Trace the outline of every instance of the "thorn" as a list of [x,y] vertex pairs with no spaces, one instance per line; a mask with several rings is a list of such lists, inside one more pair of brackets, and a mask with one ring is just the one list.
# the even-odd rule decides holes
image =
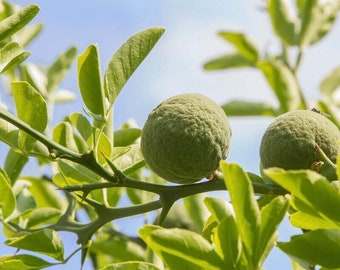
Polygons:
[[114,164],[101,150],[100,152],[103,156],[110,167],[118,179],[118,182],[122,182],[124,181],[126,177]]

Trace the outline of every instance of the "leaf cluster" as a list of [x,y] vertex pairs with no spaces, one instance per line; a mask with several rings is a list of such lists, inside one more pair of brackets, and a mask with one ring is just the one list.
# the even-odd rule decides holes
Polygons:
[[[264,171],[278,185],[268,184],[259,176],[243,170],[239,165],[221,162],[220,170],[212,180],[189,185],[169,185],[147,168],[139,148],[140,128],[128,121],[115,131],[113,123],[115,101],[129,79],[151,51],[165,31],[159,27],[146,29],[130,37],[113,55],[102,74],[98,44],[91,44],[79,56],[74,46],[61,53],[50,66],[23,63],[30,54],[22,49],[38,35],[42,27],[41,23],[27,25],[39,11],[37,4],[21,8],[4,1],[0,15],[0,74],[9,79],[16,112],[12,113],[0,103],[0,141],[9,146],[4,164],[0,169],[0,216],[6,245],[19,251],[0,258],[0,269],[41,269],[67,263],[74,254],[81,252],[81,266],[87,257],[96,269],[150,269],[217,269],[260,270],[274,246],[292,258],[293,269],[313,269],[317,264],[326,269],[339,269],[340,220],[337,210],[340,206],[340,196],[338,187],[313,171],[285,171],[275,167]],[[334,24],[340,5],[337,1],[329,2],[296,0],[296,14],[291,15],[285,1],[266,0],[266,10],[282,49],[281,54],[261,53],[254,42],[246,34],[235,32],[220,32],[219,36],[234,46],[235,51],[209,61],[204,67],[208,70],[246,67],[258,70],[263,74],[277,99],[279,106],[267,103],[233,100],[221,106],[229,116],[275,116],[296,108],[308,109],[309,105],[298,79],[298,70],[306,49],[324,38]],[[58,102],[71,102],[74,97],[73,91],[60,89],[60,84],[76,60],[78,86],[84,109],[66,116],[62,121],[52,126],[54,104]],[[317,102],[318,109],[326,113],[339,127],[338,104],[333,97],[340,82],[337,68],[320,83],[321,100]],[[122,233],[115,220],[143,214],[147,224],[139,229],[137,237]],[[277,230],[287,214],[293,225],[304,231],[287,242],[279,241]],[[32,157],[51,170],[50,175],[24,176],[22,171]],[[66,255],[60,230],[76,234],[79,247],[70,254]],[[218,199],[210,196],[203,198],[201,193],[227,189],[230,199]],[[159,210],[156,221],[146,214]],[[292,50],[299,51],[295,59],[289,55]],[[127,207],[120,204],[123,199],[131,202]],[[85,221],[79,217],[85,215]]]

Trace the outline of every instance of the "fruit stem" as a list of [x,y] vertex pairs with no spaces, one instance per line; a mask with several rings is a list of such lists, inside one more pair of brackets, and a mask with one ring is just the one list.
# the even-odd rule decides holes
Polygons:
[[317,152],[318,152],[322,159],[322,161],[326,162],[329,165],[334,169],[337,169],[337,167],[327,156],[324,152],[319,146],[318,144],[315,144],[315,148]]

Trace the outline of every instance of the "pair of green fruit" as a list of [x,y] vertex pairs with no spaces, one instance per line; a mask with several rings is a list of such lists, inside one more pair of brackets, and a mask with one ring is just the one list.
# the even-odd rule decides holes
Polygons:
[[[230,148],[231,130],[227,116],[219,105],[205,96],[198,94],[182,94],[168,99],[161,103],[150,113],[142,131],[141,142],[141,149],[145,160],[148,165],[156,174],[170,182],[182,184],[188,184],[196,182],[206,177],[210,178],[219,167],[219,162],[227,157]],[[296,110],[284,114],[276,118],[270,125],[263,136],[260,148],[261,168],[278,167],[285,169],[314,169],[331,180],[336,180],[335,169],[323,161],[324,154],[330,161],[335,162],[340,150],[340,131],[330,120],[323,115],[314,111],[302,110]]]

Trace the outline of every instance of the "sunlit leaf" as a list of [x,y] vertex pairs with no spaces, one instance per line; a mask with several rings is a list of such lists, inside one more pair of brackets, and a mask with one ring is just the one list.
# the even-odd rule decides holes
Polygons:
[[340,226],[340,217],[337,209],[340,209],[340,195],[332,185],[322,175],[310,170],[286,171],[277,168],[265,169],[265,174],[292,194],[295,207],[304,212],[310,213],[314,212],[326,219],[332,222],[337,226]]
[[87,119],[86,117],[79,113],[72,113],[67,117],[68,121],[70,121],[73,127],[77,128],[76,129],[84,140],[89,146],[91,149],[93,145],[92,135],[93,135],[92,127],[90,123]]
[[281,108],[284,112],[292,110],[299,108],[301,102],[300,101],[299,86],[296,78],[290,69],[286,66],[276,61],[268,60],[270,61],[266,61],[262,60],[264,61],[259,61],[257,65],[263,73],[268,82],[280,103]]
[[204,199],[204,203],[216,221],[219,222],[223,220],[225,218],[229,216],[233,216],[235,215],[233,211],[231,206],[225,201],[221,199],[209,197],[207,197]]
[[9,178],[4,170],[0,168],[0,195],[1,193],[0,200],[0,206],[2,211],[2,215],[4,219],[8,217],[14,210],[16,205],[16,201],[15,197],[11,188],[11,182]]
[[30,25],[19,31],[15,33],[12,37],[13,40],[17,42],[24,47],[26,46],[39,35],[43,28],[43,23],[35,23],[37,24]]
[[54,93],[53,94],[51,99],[56,103],[64,103],[73,101],[77,98],[76,97],[75,93],[69,90],[65,89],[58,89],[58,91]]
[[50,229],[43,229],[41,230],[30,233],[31,232],[19,232],[16,236],[9,239],[5,243],[10,246],[35,252],[49,256],[57,260],[63,260],[64,249],[61,238],[59,236],[56,232]]
[[21,66],[21,71],[23,75],[23,77],[28,83],[42,94],[42,96],[46,98],[48,95],[46,87],[47,83],[47,79],[45,74],[43,68],[37,65],[32,63],[28,63],[23,66]]
[[35,4],[32,4],[20,10],[14,14],[5,19],[0,22],[0,40],[3,40],[8,37],[12,35],[16,32],[22,28],[32,20],[36,15],[39,11],[39,6]]
[[76,55],[77,49],[76,47],[70,47],[69,49],[60,55],[52,65],[48,68],[47,73],[47,90],[50,92],[54,91],[59,85],[69,70],[73,62]]
[[207,70],[218,70],[231,68],[250,67],[255,67],[255,62],[249,60],[243,56],[239,53],[229,53],[211,60],[205,63],[204,65],[204,69]]
[[63,212],[55,208],[47,207],[43,207],[45,208],[38,208],[34,209],[27,214],[27,218],[25,214],[21,217],[26,221],[26,227],[30,229],[38,228],[39,226],[43,225],[50,224],[57,221],[57,218],[59,218]]
[[234,100],[224,104],[221,106],[222,108],[228,116],[276,116],[277,114],[276,110],[273,106],[273,105],[269,103],[259,102],[250,102],[242,100]]
[[151,249],[157,253],[167,265],[171,269],[190,269],[194,270],[199,269],[199,270],[203,269],[208,270],[212,269],[217,270],[222,269],[226,269],[226,265],[216,253],[212,245],[200,235],[194,232],[182,229],[175,228],[173,229],[165,229],[157,226],[147,225],[139,230],[139,234]]
[[125,128],[117,130],[114,133],[114,146],[127,146],[133,143],[140,137],[141,133],[141,129],[135,128]]
[[228,189],[233,207],[235,212],[237,227],[247,253],[254,260],[253,256],[256,252],[255,248],[259,240],[258,235],[260,231],[260,210],[255,199],[251,182],[247,174],[236,164],[230,164],[225,162],[221,162],[221,168],[224,175],[225,182]]
[[256,61],[258,57],[258,50],[256,45],[253,40],[252,40],[245,34],[237,32],[228,32],[222,31],[224,32],[219,32],[218,35],[225,39],[229,42],[234,45],[237,50],[242,56],[250,61]]
[[164,28],[155,27],[140,32],[134,35],[127,40],[114,54],[109,63],[105,73],[104,80],[105,95],[111,105],[113,104],[116,98],[119,94],[125,84],[138,67],[143,61],[155,45],[164,32]]
[[340,116],[338,112],[338,108],[336,104],[333,103],[334,99],[330,100],[327,99],[327,102],[320,100],[317,102],[317,106],[319,110],[323,113],[340,129]]
[[[5,143],[14,149],[20,149],[19,142],[19,129],[17,128],[13,125],[2,119],[0,119],[0,141],[1,141]],[[0,107],[0,110],[5,110]]]
[[336,229],[340,230],[340,224],[338,225],[337,225],[333,222],[327,219],[322,218],[319,214],[314,212],[312,214],[299,211],[297,211],[290,216],[290,221],[293,226],[304,229],[308,230],[325,229]]
[[105,111],[105,97],[103,91],[100,65],[98,47],[97,45],[90,45],[78,58],[78,83],[80,91],[83,101],[87,108],[90,112],[96,115],[103,116]]
[[[100,176],[99,176],[87,168],[78,164],[67,161],[59,160],[58,163],[58,167],[64,178],[65,183],[61,182],[55,182],[58,186],[73,185],[90,183],[97,182],[100,180]],[[62,180],[59,177],[58,180]]]
[[3,167],[11,181],[13,183],[17,180],[23,168],[28,161],[28,157],[12,149],[10,149],[7,154],[6,157],[5,162]]
[[111,235],[105,239],[99,239],[92,244],[90,248],[91,253],[100,254],[104,254],[113,257],[115,261],[119,262],[128,261],[146,261],[146,250],[140,245],[128,237],[117,233],[117,235]]
[[314,264],[320,265],[326,267],[332,268],[336,268],[340,267],[340,258],[339,254],[340,246],[340,230],[323,230],[321,229],[319,230],[310,231],[302,235],[294,236],[291,238],[290,242],[280,242],[277,244],[280,249],[291,257],[300,259],[308,262]]
[[128,261],[130,262],[126,262],[111,264],[97,270],[100,270],[141,270],[160,270],[159,268],[154,265],[150,263],[144,262],[138,262]]
[[[122,148],[127,150],[129,151],[124,151],[125,153],[114,160],[114,164],[121,170],[128,174],[129,173],[134,172],[132,171],[140,168],[145,165],[144,159],[140,149],[139,145],[135,144],[137,145],[132,145],[127,148]],[[120,147],[116,147],[115,146],[114,151],[119,151]]]
[[37,207],[35,200],[33,196],[30,192],[29,190],[30,184],[28,181],[18,179],[15,183],[12,190],[15,191],[16,199],[16,207],[14,211],[9,218],[14,219],[28,213]]
[[276,35],[285,42],[290,45],[296,45],[296,18],[288,11],[290,11],[287,5],[287,1],[283,0],[267,0],[267,4],[268,12],[270,16],[273,28]]
[[30,54],[29,52],[24,52],[22,48],[18,43],[14,42],[11,42],[7,44],[0,50],[0,73],[2,73],[20,64],[25,60],[27,59]]
[[315,43],[322,39],[331,29],[337,17],[338,12],[340,7],[340,1],[325,1],[311,0],[309,1],[300,1],[299,10],[300,17],[302,22],[301,27],[299,38],[299,45],[302,49]]
[[340,85],[340,67],[336,67],[335,69],[322,80],[320,86],[320,90],[323,96],[326,98],[331,100],[335,91]]
[[5,256],[1,257],[0,260],[0,270],[19,270],[17,269],[24,270],[38,270],[55,265],[55,263],[50,263],[40,258],[30,255],[24,254],[20,254],[22,255]]
[[289,200],[285,197],[279,196],[271,200],[272,201],[261,208],[261,223],[260,228],[259,239],[257,243],[256,242],[255,255],[256,261],[258,265],[262,265],[267,257],[274,246],[276,242],[278,236],[277,234],[277,230],[280,224],[285,216],[289,206]]
[[35,199],[35,201],[38,207],[48,207],[55,208],[60,210],[64,210],[67,206],[67,202],[66,198],[62,197],[62,195],[60,191],[56,190],[56,186],[48,180],[39,178],[31,177],[24,177],[20,178],[23,179],[31,183],[30,187],[30,191],[33,195]]
[[189,216],[193,222],[192,222],[195,228],[195,230],[201,232],[203,228],[206,219],[208,215],[207,211],[202,202],[203,201],[205,196],[201,194],[198,194],[184,198],[183,202]]
[[212,243],[212,240],[213,234],[215,230],[218,225],[218,223],[213,215],[210,215],[208,219],[206,221],[202,230],[202,236],[208,241]]
[[[45,130],[47,123],[48,119],[47,108],[46,104],[43,98],[39,92],[34,88],[26,82],[22,81],[23,82],[12,82],[12,90],[15,102],[17,113],[19,118],[25,122],[32,128],[36,130],[41,132]],[[22,132],[20,136],[20,145],[25,149],[31,149],[32,145],[36,140],[27,134]]]
[[58,124],[53,128],[53,140],[59,144],[68,148],[69,149],[77,152],[78,151],[76,142],[75,142],[73,130],[71,125],[67,122],[62,122]]

